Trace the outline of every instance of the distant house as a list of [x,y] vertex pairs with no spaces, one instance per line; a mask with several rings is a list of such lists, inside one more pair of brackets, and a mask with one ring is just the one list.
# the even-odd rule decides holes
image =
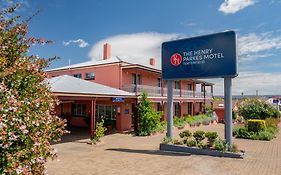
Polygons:
[[280,111],[281,111],[281,98],[278,96],[273,96],[267,99],[268,104],[269,103],[274,107]]
[[[104,55],[102,60],[96,61],[90,61],[49,70],[48,69],[47,73],[54,85],[59,83],[59,88],[53,91],[62,102],[57,108],[57,114],[62,115],[67,114],[70,121],[68,124],[78,126],[90,126],[94,127],[95,122],[101,118],[105,118],[107,122],[111,127],[120,131],[129,130],[133,128],[136,129],[137,118],[136,107],[139,97],[144,90],[148,93],[148,98],[152,101],[153,107],[155,111],[163,111],[163,119],[166,119],[167,109],[167,90],[165,81],[162,80],[160,67],[157,67],[154,58],[150,58],[146,64],[131,63],[126,61],[126,57],[111,57],[111,46],[108,44],[104,44]],[[213,100],[213,84],[208,82],[194,79],[174,81],[173,87],[174,89],[174,115],[179,117],[185,115],[195,115],[204,111],[204,106],[212,106]],[[67,92],[62,91],[63,88],[68,88]],[[83,88],[89,90],[84,92]]]

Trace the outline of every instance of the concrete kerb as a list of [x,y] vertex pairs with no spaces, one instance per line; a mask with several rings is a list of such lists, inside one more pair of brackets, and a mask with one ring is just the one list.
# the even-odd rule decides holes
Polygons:
[[159,148],[161,152],[162,151],[177,152],[181,152],[193,154],[198,155],[206,155],[218,157],[222,157],[235,158],[244,159],[245,155],[245,153],[243,152],[237,153],[227,152],[223,152],[215,150],[207,149],[203,149],[192,147],[190,147],[179,145],[165,144],[161,143]]

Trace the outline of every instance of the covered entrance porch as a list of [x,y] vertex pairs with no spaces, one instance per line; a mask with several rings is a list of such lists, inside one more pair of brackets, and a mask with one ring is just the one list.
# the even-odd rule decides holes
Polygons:
[[121,132],[133,129],[131,124],[132,120],[131,116],[134,111],[132,111],[131,107],[135,102],[136,97],[132,94],[128,92],[95,83],[69,76],[65,75],[63,76],[57,77],[50,79],[51,89],[58,98],[60,100],[60,104],[56,108],[56,112],[58,116],[67,120],[68,126],[81,127],[88,127],[90,135],[94,137],[95,133],[96,123],[101,121],[103,118],[104,122],[104,126],[108,129],[109,132],[115,130],[118,132]]

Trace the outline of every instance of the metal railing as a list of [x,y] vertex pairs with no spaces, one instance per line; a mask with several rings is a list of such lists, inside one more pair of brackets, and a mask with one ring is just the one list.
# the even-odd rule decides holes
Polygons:
[[[125,91],[132,92],[136,92],[134,93],[140,94],[144,91],[148,93],[149,96],[162,96],[162,89],[161,87],[144,85],[138,85],[131,84],[127,85],[124,85],[122,89]],[[182,97],[199,98],[204,98],[204,92],[195,92],[191,90],[186,90],[174,89],[173,92],[174,96],[177,97]],[[210,98],[212,97],[212,93],[206,92],[205,96],[206,98]],[[163,96],[167,96],[167,88],[163,88]]]

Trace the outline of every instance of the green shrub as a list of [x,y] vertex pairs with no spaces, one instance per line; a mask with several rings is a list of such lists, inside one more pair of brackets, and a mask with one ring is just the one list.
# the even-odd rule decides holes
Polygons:
[[172,142],[173,144],[178,145],[182,145],[184,143],[182,142],[177,139],[173,139]]
[[167,122],[165,121],[160,122],[158,123],[153,131],[153,133],[159,132],[162,133],[165,131],[166,131],[167,126]]
[[274,111],[273,109],[272,116],[272,117],[276,118],[280,118],[280,113],[276,108]]
[[198,146],[198,144],[199,144],[204,140],[205,136],[205,132],[203,131],[197,130],[199,131],[195,131],[193,134],[193,136]]
[[249,132],[253,131],[253,132],[257,133],[261,131],[264,131],[266,127],[265,122],[265,120],[251,119],[247,121],[247,128]]
[[204,118],[201,123],[204,125],[209,125],[210,124],[212,119],[210,118]]
[[270,118],[265,119],[266,128],[267,127],[271,127],[272,126],[277,127],[279,123],[279,120],[281,119],[273,118],[272,117]]
[[256,132],[252,131],[248,131],[246,127],[244,127],[234,128],[233,133],[233,135],[237,138],[242,138],[256,140],[270,140],[276,137],[278,131],[277,127],[273,126],[267,128],[263,131]]
[[106,129],[107,130],[104,126],[104,120],[102,119],[101,121],[97,123],[97,126],[95,132],[96,133],[94,137],[91,138],[91,140],[95,145],[97,141],[98,143],[102,137],[104,137]]
[[150,132],[143,130],[138,130],[137,135],[140,136],[147,136],[151,135],[152,132]]
[[269,141],[273,139],[275,136],[274,134],[268,131],[260,131],[258,134],[258,139],[261,140],[265,140]]
[[174,126],[178,128],[184,128],[184,127],[186,123],[183,117],[178,117],[174,116],[173,121]]
[[259,134],[254,132],[250,132],[249,135],[248,139],[257,140],[259,140]]
[[164,144],[167,144],[172,142],[172,139],[168,137],[164,137],[162,140],[163,145]]
[[204,119],[210,119],[210,122],[212,118],[210,116],[202,114],[199,115],[193,116],[184,117],[184,122],[189,124],[192,125],[197,125],[201,124]]
[[214,143],[218,137],[218,136],[217,132],[206,132],[205,135],[208,140],[207,143],[208,146],[211,147],[215,144]]
[[204,114],[211,118],[213,113],[213,108],[210,106],[205,106],[205,108],[206,114]]
[[224,140],[219,139],[215,141],[215,149],[219,151],[226,152],[228,149],[228,145],[226,141]]
[[196,141],[194,140],[188,140],[186,143],[187,146],[192,147],[196,147],[197,145]]
[[143,92],[141,96],[140,102],[139,102],[137,106],[138,112],[138,126],[137,135],[142,136],[146,136],[151,135],[152,132],[155,131],[156,128],[160,121],[161,115],[161,113],[153,111],[151,104],[151,103],[147,98],[147,93],[145,92]]
[[185,127],[185,123],[178,123],[177,125],[173,125],[179,129],[183,129]]
[[250,137],[250,133],[248,132],[247,128],[243,126],[244,127],[238,127],[233,129],[233,136],[237,137],[238,138],[249,138]]
[[272,133],[273,135],[277,135],[278,133],[278,128],[274,126],[271,126],[267,128],[266,131]]
[[232,111],[232,119],[235,120],[237,119],[237,112],[233,110]]
[[250,119],[264,119],[272,117],[274,117],[276,118],[280,116],[280,114],[278,111],[265,101],[260,99],[255,98],[253,99],[244,99],[244,101],[240,104],[238,112],[239,112],[239,115],[243,116],[245,120]]
[[179,133],[180,138],[189,138],[193,135],[192,134],[189,130],[184,130],[186,131],[181,131],[183,132]]

